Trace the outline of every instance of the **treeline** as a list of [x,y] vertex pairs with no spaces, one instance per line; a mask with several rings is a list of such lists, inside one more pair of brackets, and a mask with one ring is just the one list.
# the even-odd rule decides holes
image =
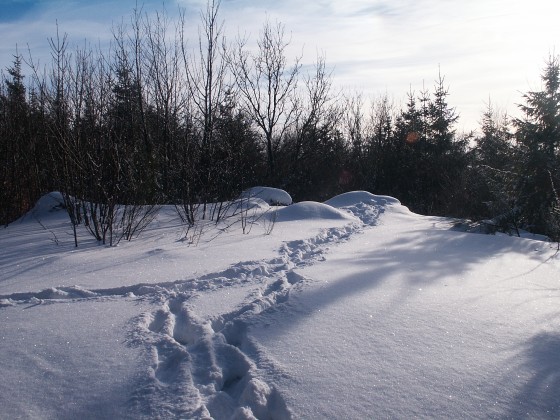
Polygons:
[[360,94],[349,95],[335,90],[324,57],[318,57],[312,71],[304,71],[300,58],[287,58],[289,44],[282,25],[265,22],[252,50],[248,38],[227,42],[218,16],[219,2],[210,1],[201,15],[199,38],[193,49],[185,39],[186,17],[171,21],[164,12],[151,16],[135,11],[129,24],[113,28],[113,42],[108,50],[80,48],[70,51],[66,35],[57,35],[50,40],[52,62],[45,69],[16,53],[12,65],[3,73],[0,94],[0,223],[8,224],[31,208],[36,199],[49,190],[62,192],[74,227],[83,222],[98,240],[112,242],[117,225],[120,237],[129,238],[151,219],[159,204],[174,204],[186,224],[194,224],[197,217],[220,217],[220,211],[212,204],[234,198],[247,187],[263,184],[288,190],[295,200],[324,200],[344,191],[360,189],[394,196],[418,213],[470,218],[474,220],[492,219],[491,228],[511,231],[522,227],[558,239],[560,235],[559,187],[560,97],[560,64],[557,56],[550,57],[543,74],[543,91],[526,93],[522,119],[512,119],[495,111],[490,104],[481,117],[480,134],[457,133],[458,114],[448,103],[449,93],[443,77],[438,76],[433,89],[408,93],[404,109],[399,109],[385,96],[367,103]]

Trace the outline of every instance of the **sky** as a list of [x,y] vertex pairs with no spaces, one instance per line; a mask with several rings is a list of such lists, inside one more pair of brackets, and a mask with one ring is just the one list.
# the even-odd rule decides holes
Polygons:
[[[302,64],[306,65],[314,62],[318,54],[324,55],[335,85],[347,92],[358,92],[371,99],[387,94],[399,108],[405,102],[407,92],[433,88],[439,73],[445,78],[445,84],[449,89],[449,104],[457,109],[460,119],[457,127],[460,132],[476,129],[482,113],[490,102],[493,106],[514,116],[518,116],[517,105],[523,102],[522,93],[541,89],[540,75],[550,54],[555,54],[560,43],[560,2],[553,0],[477,0],[461,1],[439,0],[261,0],[222,0],[220,11],[228,38],[232,40],[240,33],[255,38],[266,19],[282,22],[291,39],[289,54],[294,58],[303,54]],[[27,54],[28,47],[34,57],[48,57],[48,39],[56,35],[56,24],[61,33],[67,33],[71,44],[78,45],[86,40],[92,44],[103,44],[111,38],[111,27],[116,23],[129,21],[133,9],[140,4],[146,12],[165,8],[170,16],[177,15],[179,8],[184,8],[192,29],[191,39],[196,39],[200,10],[205,7],[205,0],[147,0],[143,2],[134,0],[0,0],[0,68],[7,69],[16,51]]]

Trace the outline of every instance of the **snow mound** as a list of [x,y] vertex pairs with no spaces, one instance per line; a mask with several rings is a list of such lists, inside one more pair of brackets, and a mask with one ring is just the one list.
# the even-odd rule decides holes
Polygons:
[[37,202],[31,211],[36,215],[44,215],[58,211],[64,208],[64,200],[60,192],[50,192],[50,193],[43,195]]
[[241,194],[242,198],[257,198],[261,199],[270,205],[284,205],[286,206],[292,204],[292,199],[290,195],[285,191],[277,188],[257,186],[258,187],[253,187],[246,190]]
[[324,202],[326,204],[336,208],[350,207],[360,203],[382,206],[391,205],[402,205],[398,199],[388,196],[372,194],[366,191],[354,191],[341,194]]
[[354,221],[355,219],[352,215],[337,209],[329,205],[321,203],[309,201],[304,201],[278,210],[276,213],[277,221],[290,221],[316,219],[339,220],[347,220]]
[[355,191],[339,195],[325,202],[325,204],[341,210],[350,214],[360,219],[365,225],[374,226],[378,224],[380,216],[388,210],[392,213],[403,214],[410,214],[409,209],[401,204],[398,199],[388,196],[372,194],[366,191]]

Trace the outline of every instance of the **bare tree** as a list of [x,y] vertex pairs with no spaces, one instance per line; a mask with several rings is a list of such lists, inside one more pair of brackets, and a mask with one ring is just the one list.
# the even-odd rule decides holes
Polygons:
[[246,112],[263,133],[266,147],[269,178],[273,179],[275,175],[275,153],[285,132],[295,122],[297,107],[294,100],[294,94],[297,88],[298,78],[301,68],[300,57],[295,58],[293,65],[289,66],[286,57],[286,51],[291,41],[285,39],[284,26],[280,23],[273,25],[266,20],[257,44],[258,48],[256,54],[252,54],[247,51],[247,39],[238,39],[233,53],[229,57],[230,65]]
[[306,75],[304,79],[304,86],[297,104],[295,116],[295,144],[293,148],[294,164],[300,157],[305,139],[310,136],[314,136],[319,129],[330,132],[336,128],[342,112],[341,108],[337,103],[337,98],[338,94],[333,92],[331,74],[333,73],[327,69],[325,56],[318,56],[315,64],[313,73]]
[[[211,0],[207,3],[206,10],[201,12],[197,49],[190,54],[187,50],[187,44],[183,30],[181,34],[182,55],[187,78],[187,87],[193,110],[192,117],[200,134],[200,142],[198,146],[196,168],[191,169],[191,179],[182,181],[189,183],[198,183],[198,199],[202,201],[202,219],[207,217],[207,204],[216,198],[219,187],[221,169],[214,155],[215,143],[216,120],[220,110],[226,100],[227,91],[226,84],[226,79],[228,67],[225,58],[225,39],[223,35],[223,25],[218,18],[220,1]],[[177,209],[190,217],[194,216],[192,196],[186,198]],[[185,15],[181,14],[181,27],[185,28]]]
[[344,126],[346,137],[350,143],[354,157],[361,158],[364,152],[368,129],[367,124],[368,122],[364,114],[364,107],[365,107],[363,95],[359,93],[354,96],[347,96],[345,99]]
[[[211,142],[215,127],[215,119],[220,106],[224,102],[226,91],[227,64],[225,58],[225,39],[223,35],[223,23],[218,22],[218,14],[221,1],[212,0],[207,3],[206,11],[201,13],[201,27],[199,27],[198,46],[197,57],[190,57],[185,49],[186,43],[184,39],[184,33],[182,33],[183,57],[185,65],[189,91],[197,112],[195,117],[202,128],[202,148],[206,150]],[[184,15],[182,15],[183,24],[184,28]]]
[[67,51],[68,44],[67,35],[60,36],[57,26],[56,38],[50,38],[49,43],[51,50],[52,67],[48,77],[42,77],[39,73],[39,69],[32,63],[32,68],[37,85],[40,89],[42,95],[45,99],[49,121],[46,125],[49,131],[48,139],[50,152],[55,166],[53,170],[61,190],[67,212],[69,216],[73,232],[74,246],[78,247],[77,226],[81,223],[80,202],[80,180],[79,173],[81,169],[80,164],[79,151],[70,134],[70,107],[69,102],[71,82],[70,74],[71,70],[70,55]]
[[174,160],[173,143],[177,140],[178,122],[183,106],[184,77],[181,61],[180,25],[175,26],[174,38],[170,40],[171,22],[164,10],[155,14],[152,19],[145,18],[143,24],[146,41],[146,50],[143,62],[148,77],[145,81],[146,89],[150,99],[149,103],[154,108],[151,117],[155,122],[150,130],[155,141],[156,153],[159,158],[159,167],[161,173],[157,174],[161,184],[161,189],[166,195],[169,190],[171,168]]

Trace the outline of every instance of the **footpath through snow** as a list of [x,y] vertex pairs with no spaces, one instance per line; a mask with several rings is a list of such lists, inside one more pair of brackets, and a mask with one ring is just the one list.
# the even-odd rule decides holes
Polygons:
[[[262,418],[289,419],[292,414],[274,383],[275,377],[282,374],[282,370],[249,338],[248,331],[263,313],[275,312],[278,305],[287,302],[292,288],[301,288],[306,279],[294,271],[325,259],[328,245],[344,242],[352,235],[362,230],[364,225],[358,219],[353,223],[337,228],[324,229],[316,237],[284,243],[278,257],[268,261],[241,263],[226,271],[212,276],[216,279],[234,279],[263,287],[252,290],[246,302],[229,312],[202,318],[196,313],[197,299],[191,304],[192,296],[175,289],[171,296],[156,313],[143,314],[137,333],[139,342],[150,343],[153,360],[153,381],[146,383],[146,390],[140,390],[139,403],[146,406],[144,411],[163,416],[209,418],[230,418],[239,419]],[[389,199],[360,193],[347,196],[343,207],[373,225]],[[279,210],[278,220],[301,220],[311,217],[343,219],[347,217],[331,207],[316,203],[305,203]],[[178,395],[183,402],[177,405]]]
[[[560,416],[560,333],[558,311],[558,265],[548,243],[452,232],[449,220],[413,215],[394,198],[356,192],[341,195],[325,203],[298,203],[277,211],[275,230],[293,238],[314,221],[327,225],[312,237],[286,240],[272,256],[269,236],[247,243],[270,257],[244,260],[212,272],[221,264],[207,263],[202,275],[188,276],[181,280],[154,281],[140,275],[137,282],[125,281],[112,287],[54,286],[55,278],[48,279],[52,286],[38,292],[1,292],[15,289],[11,276],[7,289],[0,280],[0,317],[11,326],[2,330],[0,367],[8,379],[0,386],[0,402],[10,417],[49,418],[91,417],[248,419],[412,417],[531,417],[552,418]],[[175,265],[172,276],[181,268],[178,251],[156,238],[145,255],[169,255]],[[17,397],[30,384],[34,391],[51,386],[67,394],[58,397],[67,403],[58,406],[50,392],[41,391],[34,403]],[[94,308],[91,314],[107,333],[97,341],[85,338],[95,327],[87,313]],[[65,313],[73,322],[71,333],[60,331],[60,313]],[[105,384],[88,391],[84,377],[76,369]],[[17,365],[21,356],[40,371],[17,376],[27,367]],[[217,249],[232,249],[237,245],[228,238],[216,243]],[[61,343],[73,334],[79,342],[65,350]],[[16,279],[25,272],[9,259]],[[113,410],[103,409],[103,401],[113,403]],[[165,272],[165,257],[156,268]],[[47,265],[57,268],[57,255]],[[33,309],[46,319],[33,319]],[[135,264],[129,264],[129,275],[133,277]],[[79,346],[85,339],[91,348]]]

